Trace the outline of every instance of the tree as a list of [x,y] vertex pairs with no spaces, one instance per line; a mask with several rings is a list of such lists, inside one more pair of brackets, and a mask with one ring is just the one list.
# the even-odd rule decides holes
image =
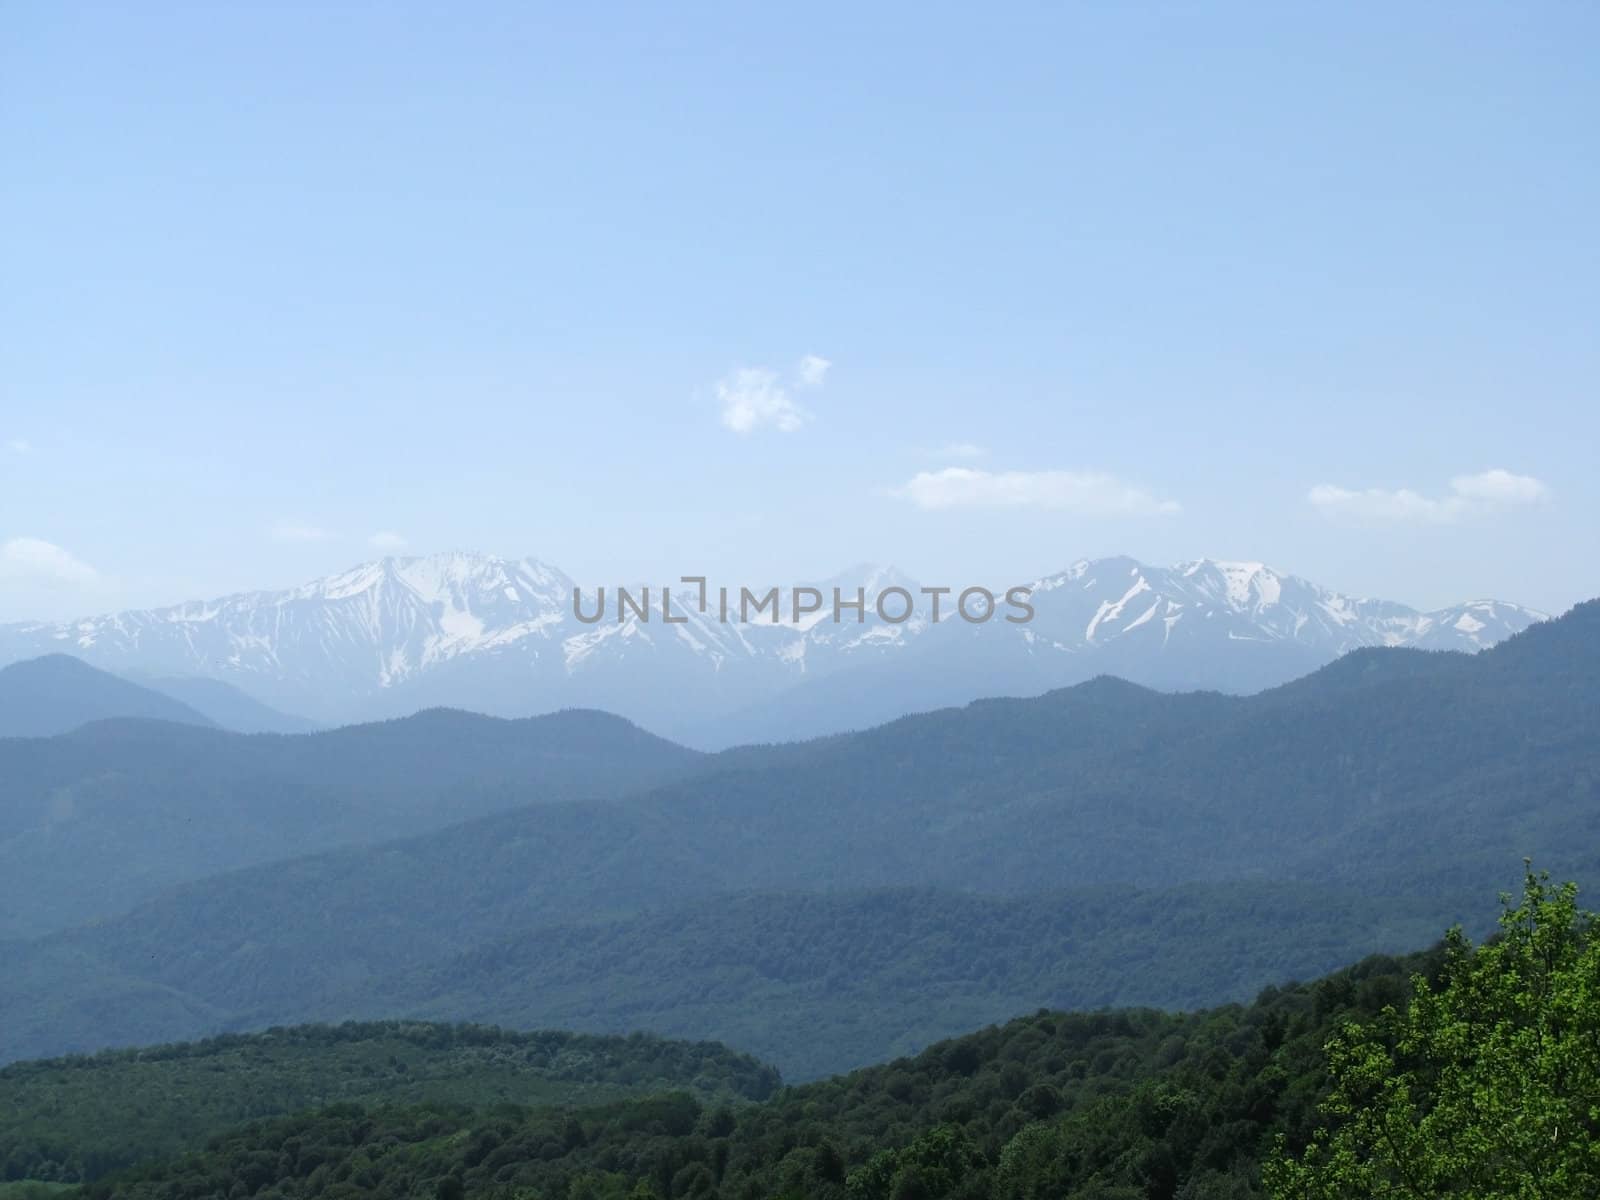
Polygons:
[[981,1173],[986,1164],[965,1133],[957,1127],[941,1126],[925,1132],[903,1149],[881,1151],[865,1164],[850,1173],[847,1179],[847,1191],[852,1200],[937,1200],[962,1194],[963,1186]]
[[1370,1025],[1349,1024],[1326,1046],[1332,1089],[1321,1110],[1332,1126],[1317,1133],[1298,1160],[1280,1149],[1264,1171],[1269,1190],[1280,1200],[1422,1200],[1439,1197],[1507,1200],[1587,1200],[1600,1195],[1600,940],[1592,936],[1595,917],[1577,908],[1575,884],[1552,889],[1547,875],[1527,870],[1520,905],[1504,897],[1500,936],[1474,949],[1457,928],[1448,936],[1445,966],[1436,986],[1416,976],[1411,1003],[1403,1012],[1391,1005]]

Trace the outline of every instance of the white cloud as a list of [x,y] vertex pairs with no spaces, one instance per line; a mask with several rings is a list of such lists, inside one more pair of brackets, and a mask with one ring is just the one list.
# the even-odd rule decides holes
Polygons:
[[800,428],[810,415],[794,402],[779,382],[776,372],[763,368],[741,368],[733,371],[716,385],[717,398],[722,408],[722,424],[736,433],[747,434],[764,426],[772,426],[783,432],[792,432]]
[[391,531],[379,531],[371,536],[368,540],[369,546],[375,549],[387,551],[404,550],[409,544],[407,539],[398,533]]
[[320,527],[292,522],[278,522],[271,527],[268,534],[273,541],[289,543],[304,543],[325,541],[331,539],[333,535]]
[[101,577],[95,569],[55,544],[37,538],[19,537],[0,543],[0,580],[10,584],[27,584],[59,589],[92,587],[101,583]]
[[817,388],[822,386],[832,365],[831,361],[813,354],[808,354],[801,359],[796,372],[798,386],[805,388]]
[[24,439],[12,439],[4,442],[4,448],[10,453],[18,455],[29,455],[35,452],[35,447],[28,441]]
[[1096,515],[1169,515],[1181,511],[1177,502],[1160,500],[1149,493],[1099,471],[1014,471],[996,472],[964,467],[950,467],[937,471],[919,473],[893,493],[926,510],[969,508],[1032,508],[1067,511]]
[[795,432],[810,420],[813,414],[793,397],[792,390],[817,390],[823,387],[832,364],[820,356],[808,354],[799,361],[789,381],[785,382],[777,371],[765,367],[735,368],[716,384],[716,396],[721,409],[721,424],[736,433],[747,434],[763,428],[772,428],[784,433]]
[[1551,494],[1547,486],[1538,479],[1497,468],[1472,475],[1457,476],[1451,480],[1448,494],[1431,498],[1408,488],[1352,490],[1329,484],[1321,484],[1309,490],[1308,501],[1327,516],[1373,521],[1447,524],[1546,501]]
[[1455,477],[1451,482],[1452,492],[1470,502],[1506,506],[1533,504],[1549,499],[1549,488],[1538,479],[1528,476],[1520,476],[1499,468],[1485,471],[1476,475]]

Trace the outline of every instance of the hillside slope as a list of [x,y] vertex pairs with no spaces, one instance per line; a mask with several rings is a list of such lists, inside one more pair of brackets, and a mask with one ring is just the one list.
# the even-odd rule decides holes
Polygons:
[[761,1100],[777,1088],[777,1072],[719,1045],[648,1038],[606,1038],[559,1032],[521,1033],[493,1028],[406,1021],[292,1028],[94,1056],[19,1063],[0,1069],[0,1163],[7,1176],[76,1183],[142,1161],[201,1146],[211,1135],[245,1121],[338,1104],[590,1105],[673,1089],[692,1090],[707,1100]]
[[1063,1196],[1116,1200],[1168,1200],[1181,1195],[1251,1200],[1260,1195],[1259,1164],[1280,1133],[1300,1145],[1322,1119],[1315,1106],[1326,1090],[1323,1044],[1342,1022],[1406,1000],[1411,972],[1437,970],[1437,954],[1371,959],[1314,983],[1269,989],[1253,1002],[1183,1016],[1138,1009],[1083,1014],[1045,1011],[929,1047],[920,1054],[781,1092],[761,1104],[710,1105],[687,1094],[574,1111],[348,1107],[248,1125],[216,1139],[204,1152],[134,1171],[85,1189],[93,1199],[170,1200],[270,1185],[286,1196],[315,1198],[349,1181],[370,1197],[540,1195],[621,1199],[628,1196],[887,1200],[891,1195],[1010,1200]]
[[[243,870],[178,887],[114,921],[50,938],[19,951],[5,997],[48,983],[53,1015],[11,1002],[7,1056],[142,1039],[141,1028],[118,1020],[83,1021],[103,977],[138,981],[173,998],[172,1022],[193,1011],[220,1011],[242,1025],[320,1015],[340,998],[380,1007],[394,1003],[387,982],[541,929],[693,903],[729,891],[813,891],[914,886],[1012,896],[1129,884],[1172,890],[1181,884],[1289,883],[1344,897],[1407,896],[1417,918],[1443,926],[1491,879],[1511,883],[1523,855],[1585,880],[1597,867],[1588,835],[1600,763],[1600,604],[1588,604],[1475,657],[1375,650],[1352,656],[1298,683],[1256,697],[1164,696],[1107,679],[1030,701],[988,701],[806,746],[737,752],[702,766],[705,773],[620,802],[528,807],[404,841]],[[1297,936],[1278,908],[1262,904],[1197,927],[1274,944]],[[561,998],[536,972],[521,979],[522,999],[495,992],[506,1012],[541,1013]],[[878,995],[883,1013],[934,984],[929,971],[909,970]],[[852,1055],[893,1044],[897,1028],[868,1019]],[[1117,959],[1076,946],[1064,969],[1113,970]],[[755,1001],[733,974],[722,1013]],[[681,956],[661,988],[669,996],[695,969]],[[659,928],[662,946],[692,946],[692,934]],[[624,963],[615,978],[595,977],[594,989],[629,988]],[[434,1015],[456,1015],[413,991],[409,1001]],[[1342,954],[1377,947],[1377,941],[1336,946]],[[997,977],[991,997],[1009,995]]]
[[174,698],[202,713],[213,723],[232,732],[294,734],[314,732],[323,727],[308,719],[281,712],[257,700],[240,688],[221,680],[192,676],[136,675],[130,677],[140,685]]
[[0,740],[0,937],[33,935],[121,912],[166,887],[242,866],[302,855],[339,845],[368,844],[437,828],[484,814],[524,805],[616,796],[693,770],[701,757],[606,714],[573,711],[517,722],[435,710],[402,720],[299,736],[245,735],[146,721],[102,721],[54,738]]
[[91,722],[116,718],[136,718],[206,727],[215,723],[195,708],[162,692],[123,679],[66,655],[54,654],[0,668],[0,739],[46,737],[69,732]]

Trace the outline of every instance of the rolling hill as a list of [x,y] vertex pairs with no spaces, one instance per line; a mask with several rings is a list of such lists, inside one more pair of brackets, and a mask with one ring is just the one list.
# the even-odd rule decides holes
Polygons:
[[[1201,914],[1188,936],[1224,929],[1247,945],[1288,946],[1306,935],[1280,904],[1252,903],[1238,885],[1290,884],[1341,899],[1361,935],[1326,947],[1346,957],[1388,943],[1358,918],[1363,900],[1403,897],[1417,920],[1443,927],[1492,879],[1511,883],[1524,854],[1582,880],[1597,867],[1589,832],[1600,763],[1600,603],[1589,603],[1476,656],[1376,649],[1353,654],[1301,681],[1257,696],[1163,695],[1107,679],[1026,701],[985,701],[803,746],[742,750],[699,764],[696,774],[619,801],[528,806],[408,839],[230,872],[170,889],[119,918],[15,947],[1,1005],[7,1057],[149,1039],[139,1022],[107,1012],[107,980],[164,1002],[160,1037],[324,1015],[390,1015],[396,1002],[443,1017],[480,999],[451,988],[447,969],[435,994],[397,989],[482,948],[486,994],[507,1013],[575,1012],[556,982],[598,919],[637,920],[621,941],[681,948],[649,1019],[680,1021],[697,975],[714,999],[696,1019],[723,1030],[739,1011],[760,1011],[758,958],[697,966],[691,921],[647,923],[649,914],[735,892],[827,892],[910,887],[1022,900],[1070,890],[1146,888],[1154,897],[1108,908],[1100,938],[1058,941],[1061,978],[1128,978],[1119,942],[1148,942],[1180,912]],[[917,1036],[903,1021],[903,998],[928,992],[945,957],[914,943],[895,950],[910,966],[876,980],[848,1060]],[[747,904],[745,936],[726,929],[726,944],[761,954],[760,922],[794,924],[793,945],[806,945],[838,917],[813,899],[789,897]],[[1222,997],[1295,964],[1267,956],[1253,977],[1233,961],[1188,987],[1184,1002]],[[1049,1003],[1051,980],[1031,973],[1021,994],[999,975],[967,992],[1000,1003]],[[592,983],[596,993],[634,991],[625,954]],[[494,946],[553,968],[495,976]],[[986,928],[954,900],[940,902],[950,928]],[[1110,1003],[1134,993],[1130,982],[1092,994]]]
[[33,935],[117,913],[169,886],[242,866],[302,855],[335,846],[374,843],[518,806],[620,795],[692,770],[701,757],[606,714],[572,711],[514,722],[440,710],[401,720],[298,736],[240,734],[155,721],[99,721],[59,737],[0,740],[0,937]]
[[1088,1013],[1040,1011],[839,1077],[783,1089],[759,1103],[725,1104],[686,1094],[574,1109],[354,1104],[247,1124],[214,1138],[205,1149],[108,1178],[84,1189],[91,1200],[167,1200],[269,1188],[285,1196],[318,1196],[351,1186],[372,1197],[549,1195],[612,1200],[630,1196],[887,1200],[892,1196],[1142,1200],[1194,1196],[1254,1200],[1262,1195],[1259,1166],[1280,1134],[1300,1146],[1323,1119],[1315,1107],[1327,1090],[1322,1046],[1344,1021],[1370,1018],[1385,1004],[1405,1002],[1412,972],[1437,975],[1439,955],[1370,959],[1318,981],[1267,990],[1251,1003],[1181,1015],[1137,1009]]
[[647,1038],[604,1038],[560,1032],[520,1033],[495,1028],[407,1022],[306,1026],[114,1053],[13,1064],[0,1070],[0,1164],[5,1177],[74,1182],[204,1144],[211,1136],[241,1122],[338,1104],[592,1105],[674,1089],[693,1091],[708,1101],[764,1100],[778,1084],[777,1072],[720,1045]]

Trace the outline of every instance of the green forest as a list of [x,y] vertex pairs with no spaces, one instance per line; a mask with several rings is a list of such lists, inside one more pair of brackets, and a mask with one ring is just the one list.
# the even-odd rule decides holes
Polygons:
[[[918,1055],[811,1084],[778,1088],[774,1076],[741,1055],[649,1039],[588,1039],[409,1024],[297,1030],[7,1068],[2,1081],[8,1179],[29,1175],[27,1131],[15,1114],[49,1096],[49,1124],[85,1149],[63,1146],[53,1164],[94,1178],[70,1193],[87,1199],[509,1197],[565,1200],[798,1197],[847,1200],[1221,1200],[1383,1197],[1509,1197],[1572,1200],[1600,1195],[1600,948],[1574,889],[1529,872],[1521,896],[1505,900],[1498,933],[1478,945],[1454,929],[1431,952],[1369,959],[1317,981],[1266,989],[1251,1003],[1182,1014],[1145,1009],[1043,1012],[932,1046]],[[349,1080],[338,1100],[207,1135],[202,1126],[244,1098],[299,1077],[311,1088]],[[193,1100],[185,1128],[148,1129],[146,1087]],[[115,1160],[141,1137],[165,1156],[132,1167]]]
[[188,1043],[13,1064],[0,1070],[0,1178],[68,1182],[92,1180],[131,1163],[201,1145],[207,1137],[244,1121],[346,1103],[373,1104],[432,1103],[546,1105],[593,1104],[683,1087],[706,1099],[764,1099],[778,1087],[777,1071],[715,1043],[673,1041],[641,1034],[623,1038],[554,1032],[518,1033],[490,1027],[386,1021],[278,1029]]
[[[1023,1011],[1129,1005],[1190,1009],[1249,999],[1270,982],[1317,977],[1368,954],[1410,951],[1454,923],[1485,932],[1481,895],[1512,885],[1524,854],[1568,879],[1600,880],[1592,829],[1600,761],[1600,602],[1587,603],[1474,656],[1394,650],[1356,651],[1304,679],[1258,695],[1160,694],[1107,678],[1028,700],[987,700],[817,742],[695,756],[595,713],[508,722],[444,713],[296,738],[251,738],[146,723],[91,727],[54,740],[1,739],[0,832],[0,920],[51,932],[5,943],[0,986],[0,1061],[189,1039],[223,1031],[388,1016],[613,1033],[636,1029],[739,1046],[802,1082],[882,1061]],[[270,860],[216,872],[218,847],[243,846]]]

